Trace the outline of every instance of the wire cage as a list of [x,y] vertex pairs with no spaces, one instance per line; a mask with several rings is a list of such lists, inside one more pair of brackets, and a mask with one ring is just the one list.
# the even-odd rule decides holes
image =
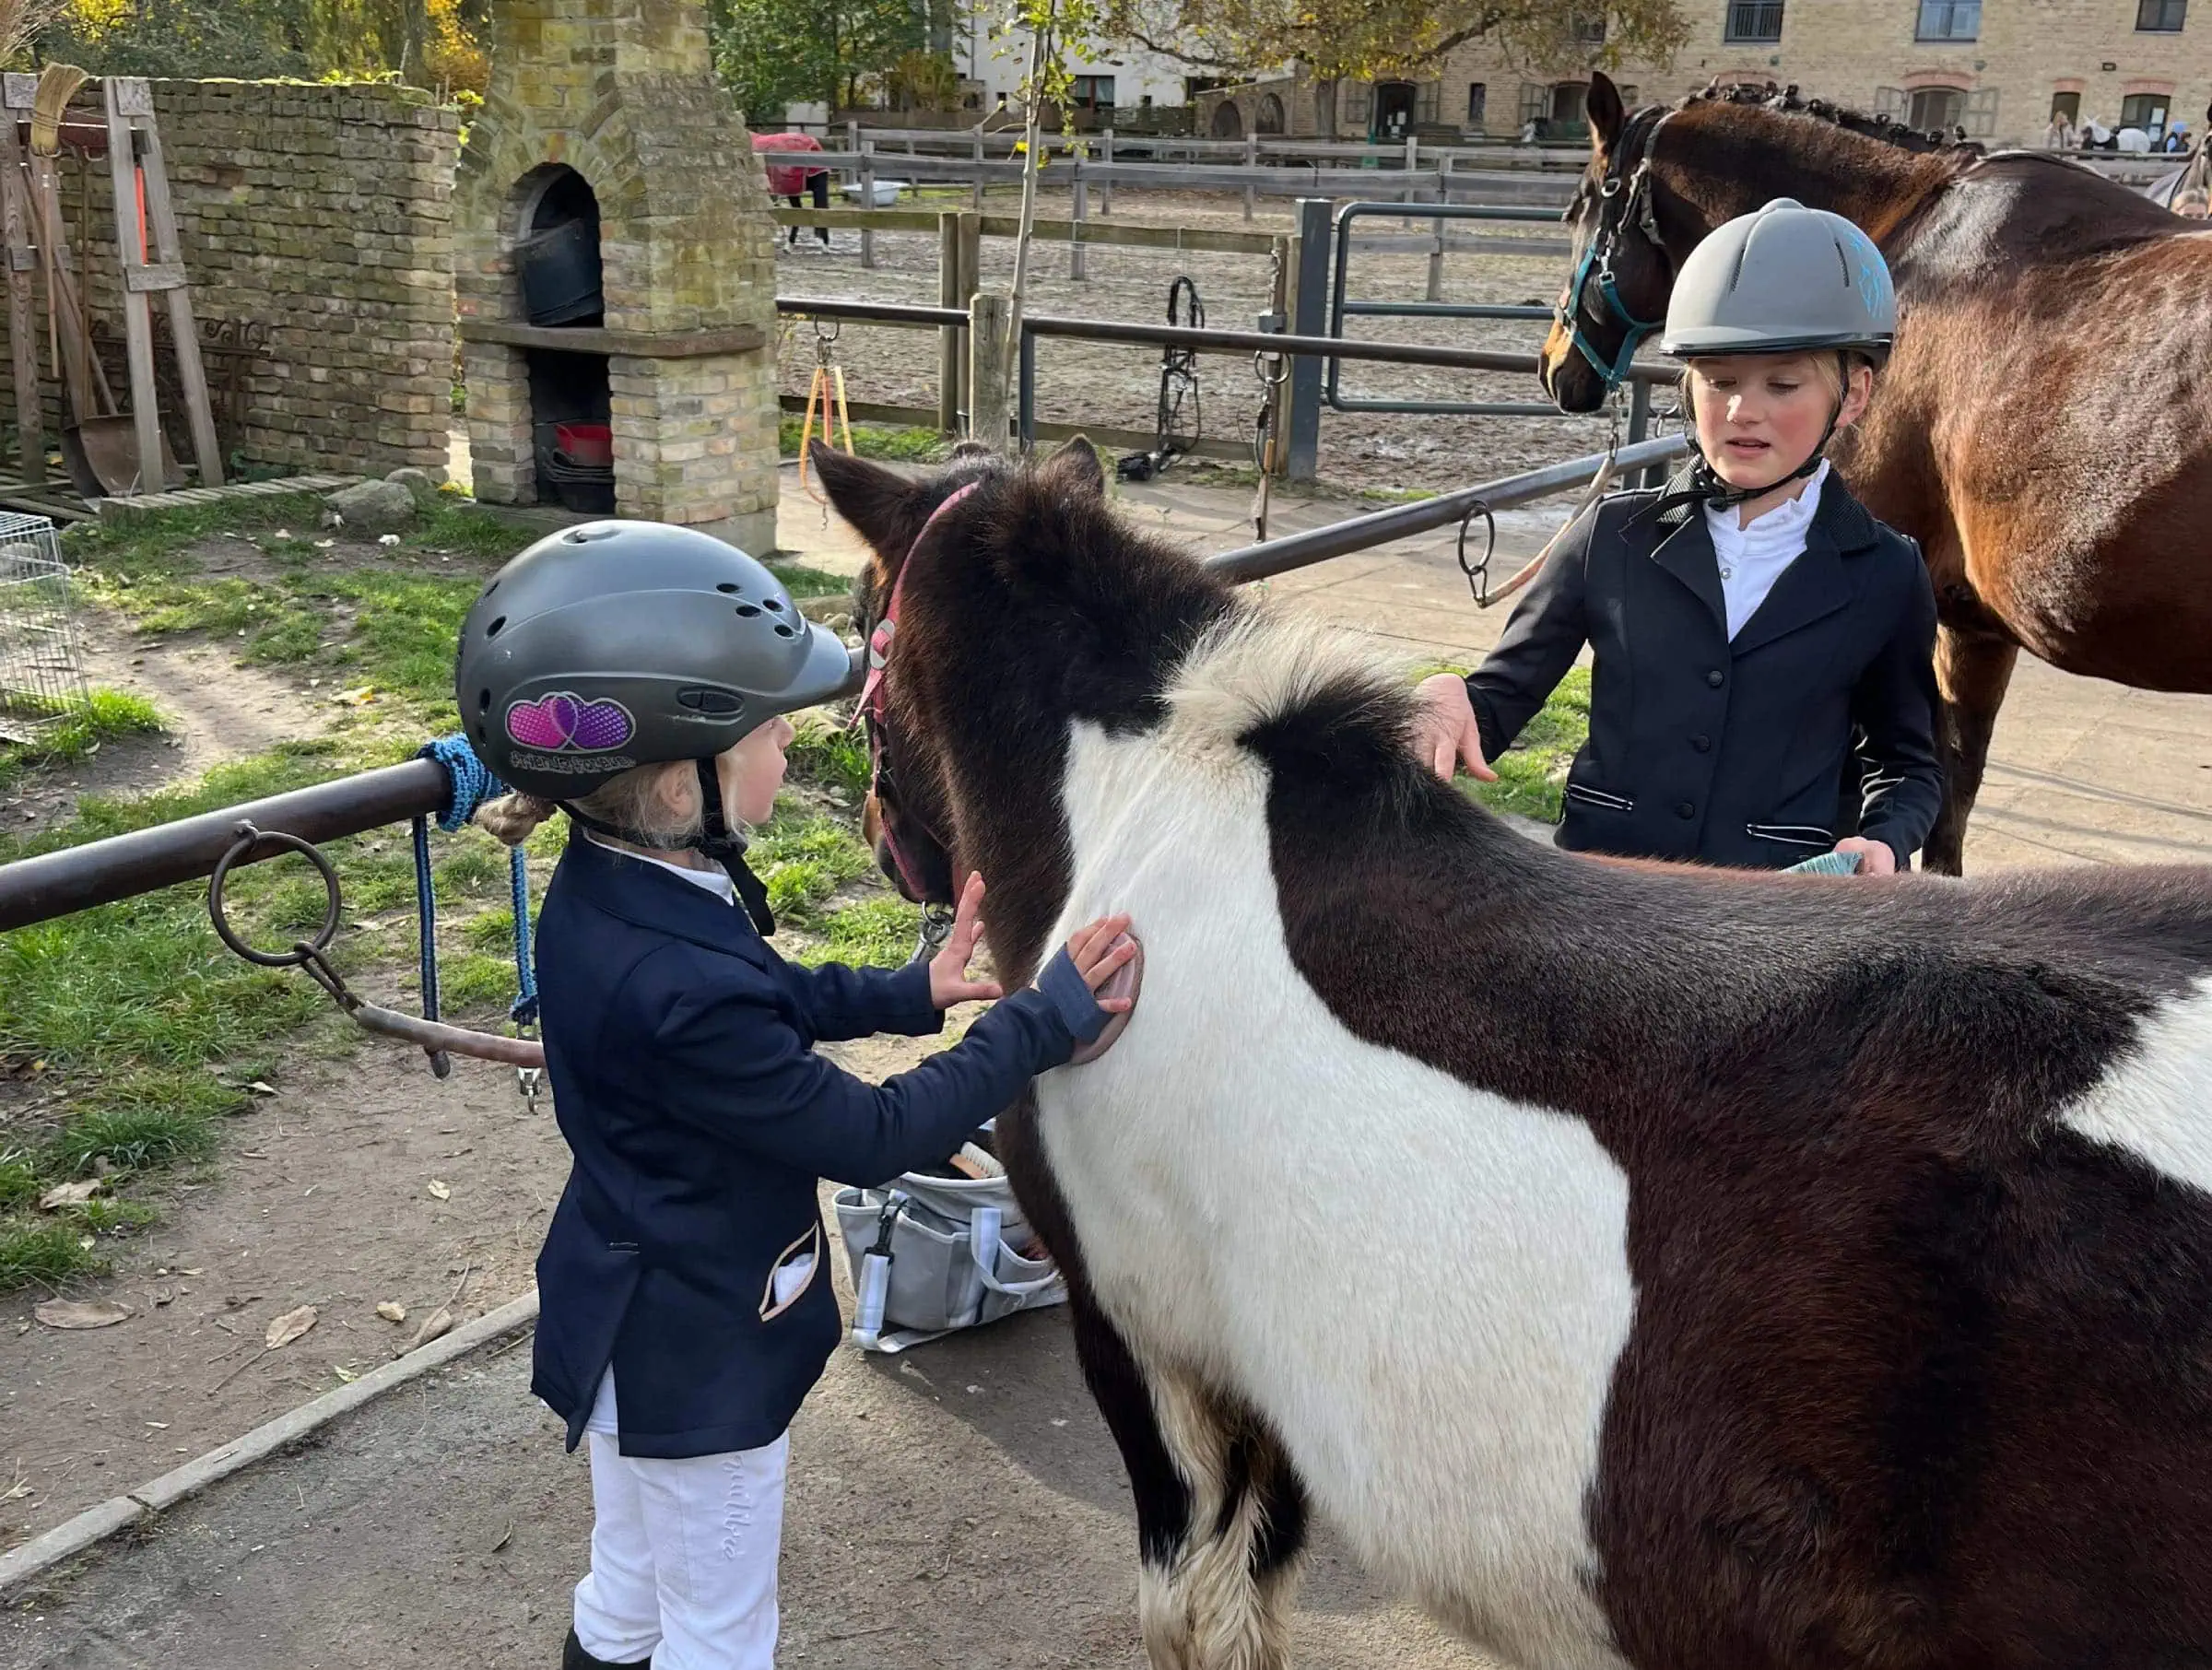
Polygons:
[[53,522],[43,517],[0,512],[0,741],[29,742],[60,722],[89,708],[90,700],[76,647],[73,587]]

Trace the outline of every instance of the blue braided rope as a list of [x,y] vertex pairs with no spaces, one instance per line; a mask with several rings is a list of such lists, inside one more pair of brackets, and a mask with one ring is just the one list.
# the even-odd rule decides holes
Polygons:
[[464,735],[455,735],[427,743],[419,751],[419,756],[435,759],[445,770],[449,782],[448,797],[437,818],[440,829],[453,833],[466,825],[482,805],[509,792],[477,755]]
[[538,1016],[538,996],[532,961],[527,870],[524,852],[520,847],[510,849],[511,896],[518,994],[511,1007],[511,1017],[519,1028],[535,1025]]
[[[435,759],[447,773],[448,797],[437,818],[440,829],[452,833],[465,826],[482,805],[509,792],[477,755],[465,735],[457,734],[425,744],[418,755]],[[519,1027],[535,1024],[539,999],[532,959],[526,859],[520,847],[510,850],[511,900],[518,994],[511,1007],[511,1017]],[[427,843],[418,847],[418,902],[427,924],[433,903],[421,878],[428,876]],[[434,951],[426,935],[424,990],[435,1003]],[[418,819],[418,842],[425,841]],[[434,1008],[425,1013],[435,1019]]]

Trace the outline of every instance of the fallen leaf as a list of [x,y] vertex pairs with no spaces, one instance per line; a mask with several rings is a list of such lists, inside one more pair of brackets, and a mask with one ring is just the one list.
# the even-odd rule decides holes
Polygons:
[[357,706],[365,706],[374,701],[377,693],[372,686],[364,686],[340,692],[335,700]]
[[379,536],[379,546],[386,548],[396,547],[401,542],[400,537],[394,534],[385,534]]
[[317,540],[313,542],[315,548],[326,550],[334,547],[336,540],[330,538]]
[[153,1429],[163,1430],[168,1429],[170,1423],[159,1421],[148,1421],[145,1424]]
[[181,1268],[178,1272],[181,1276],[194,1277],[204,1275],[204,1270],[200,1268]]
[[442,1307],[423,1321],[407,1348],[410,1352],[441,1336],[450,1331],[453,1323],[451,1311]]
[[404,1323],[407,1314],[404,1305],[394,1301],[382,1301],[376,1307],[376,1313],[382,1319],[390,1323]]
[[153,1302],[157,1308],[165,1307],[173,1302],[174,1294],[166,1287],[156,1291],[153,1297]]
[[5,1490],[0,1490],[0,1502],[13,1500],[27,1498],[33,1493],[33,1488],[23,1476],[18,1476],[12,1484]]
[[51,1327],[65,1330],[85,1330],[107,1327],[122,1322],[133,1314],[128,1307],[111,1301],[93,1301],[48,1300],[35,1307],[34,1314],[40,1322]]
[[451,1199],[451,1187],[441,1181],[432,1179],[428,1185],[428,1191],[436,1200],[444,1201]]
[[54,1185],[40,1196],[39,1205],[41,1210],[53,1211],[64,1207],[86,1205],[105,1187],[103,1179],[93,1179]]
[[264,1096],[274,1096],[278,1093],[275,1088],[261,1080],[254,1080],[250,1083],[247,1088],[250,1094]]
[[496,1554],[505,1549],[512,1541],[514,1531],[513,1522],[510,1520],[501,1536],[488,1548],[488,1553]]
[[92,1236],[88,1235],[78,1238],[77,1244],[80,1250],[88,1252],[94,1249],[97,1240]]
[[359,1374],[343,1366],[335,1366],[334,1371],[342,1383],[352,1383],[359,1379]]
[[312,1305],[303,1305],[275,1319],[269,1323],[265,1338],[265,1349],[275,1350],[296,1340],[312,1328],[317,1321],[317,1311]]

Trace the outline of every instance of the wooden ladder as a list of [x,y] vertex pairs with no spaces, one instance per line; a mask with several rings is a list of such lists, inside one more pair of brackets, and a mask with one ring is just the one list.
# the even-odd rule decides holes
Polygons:
[[[221,486],[224,474],[173,206],[148,82],[141,77],[110,77],[102,81],[112,182],[133,418],[143,493],[164,489],[150,298],[164,295],[182,394],[202,487]],[[156,259],[149,262],[145,235],[150,229]],[[138,182],[143,179],[145,223],[141,223]]]

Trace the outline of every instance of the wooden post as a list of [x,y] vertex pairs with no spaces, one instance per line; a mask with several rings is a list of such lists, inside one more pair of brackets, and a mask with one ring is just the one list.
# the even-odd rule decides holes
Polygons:
[[970,437],[999,453],[1007,448],[1008,327],[1012,315],[1011,298],[995,292],[979,291],[971,301],[971,408]]
[[[955,326],[939,327],[938,426],[941,433],[957,435],[959,422],[961,366],[961,332]],[[960,216],[957,211],[944,211],[939,216],[940,237],[938,305],[945,309],[963,305],[959,291]]]
[[[1249,171],[1258,166],[1257,137],[1256,133],[1246,135],[1244,165]],[[1254,218],[1256,188],[1248,182],[1243,194],[1243,219],[1249,223]]]
[[[1447,218],[1440,214],[1434,220],[1434,230],[1428,264],[1426,300],[1430,302],[1442,301],[1441,285],[1443,262],[1446,252]],[[1448,155],[1439,163],[1436,205],[1441,208],[1450,202],[1449,181],[1451,159]]]
[[[958,307],[969,311],[980,286],[981,215],[971,210],[959,215]],[[959,410],[964,416],[973,411],[971,329],[961,330],[958,366],[959,380]]]
[[1073,162],[1072,213],[1070,260],[1070,278],[1081,282],[1087,279],[1086,243],[1088,195],[1088,186],[1083,171],[1083,159],[1078,158]]
[[[1412,176],[1418,166],[1418,138],[1410,133],[1406,137],[1404,166],[1406,176],[1406,182],[1401,193],[1401,201],[1406,202],[1415,201],[1415,194],[1412,183]],[[1402,229],[1410,229],[1410,223],[1402,221]]]
[[973,136],[973,158],[975,171],[972,188],[972,207],[979,214],[984,206],[984,184],[982,168],[985,159],[985,147],[981,123]]
[[[862,159],[860,169],[862,206],[864,213],[872,214],[876,209],[873,151],[874,140],[865,140],[861,142]],[[861,233],[861,265],[864,269],[872,269],[876,266],[875,234],[873,228],[864,222]]]
[[112,77],[103,82],[117,246],[123,283],[118,300],[125,328],[132,412],[138,468],[136,489],[140,494],[162,491],[166,485],[162,463],[156,371],[149,295],[131,283],[135,274],[147,265],[136,183],[136,157],[133,129],[118,100],[118,80]]
[[[1102,160],[1108,169],[1112,167],[1114,157],[1114,131],[1110,125],[1102,129]],[[1101,216],[1111,216],[1112,211],[1113,185],[1111,177],[1102,182],[1100,212]]]
[[117,102],[143,105],[133,112],[142,122],[144,200],[165,288],[171,339],[201,488],[221,486],[224,471],[198,340],[196,321],[184,276],[182,250],[149,89],[142,79],[110,83],[117,88]]
[[4,219],[5,238],[0,240],[0,260],[5,260],[19,474],[26,486],[39,486],[45,480],[45,446],[41,418],[35,300],[31,271],[37,261],[29,192],[13,107],[0,102],[0,219]]

